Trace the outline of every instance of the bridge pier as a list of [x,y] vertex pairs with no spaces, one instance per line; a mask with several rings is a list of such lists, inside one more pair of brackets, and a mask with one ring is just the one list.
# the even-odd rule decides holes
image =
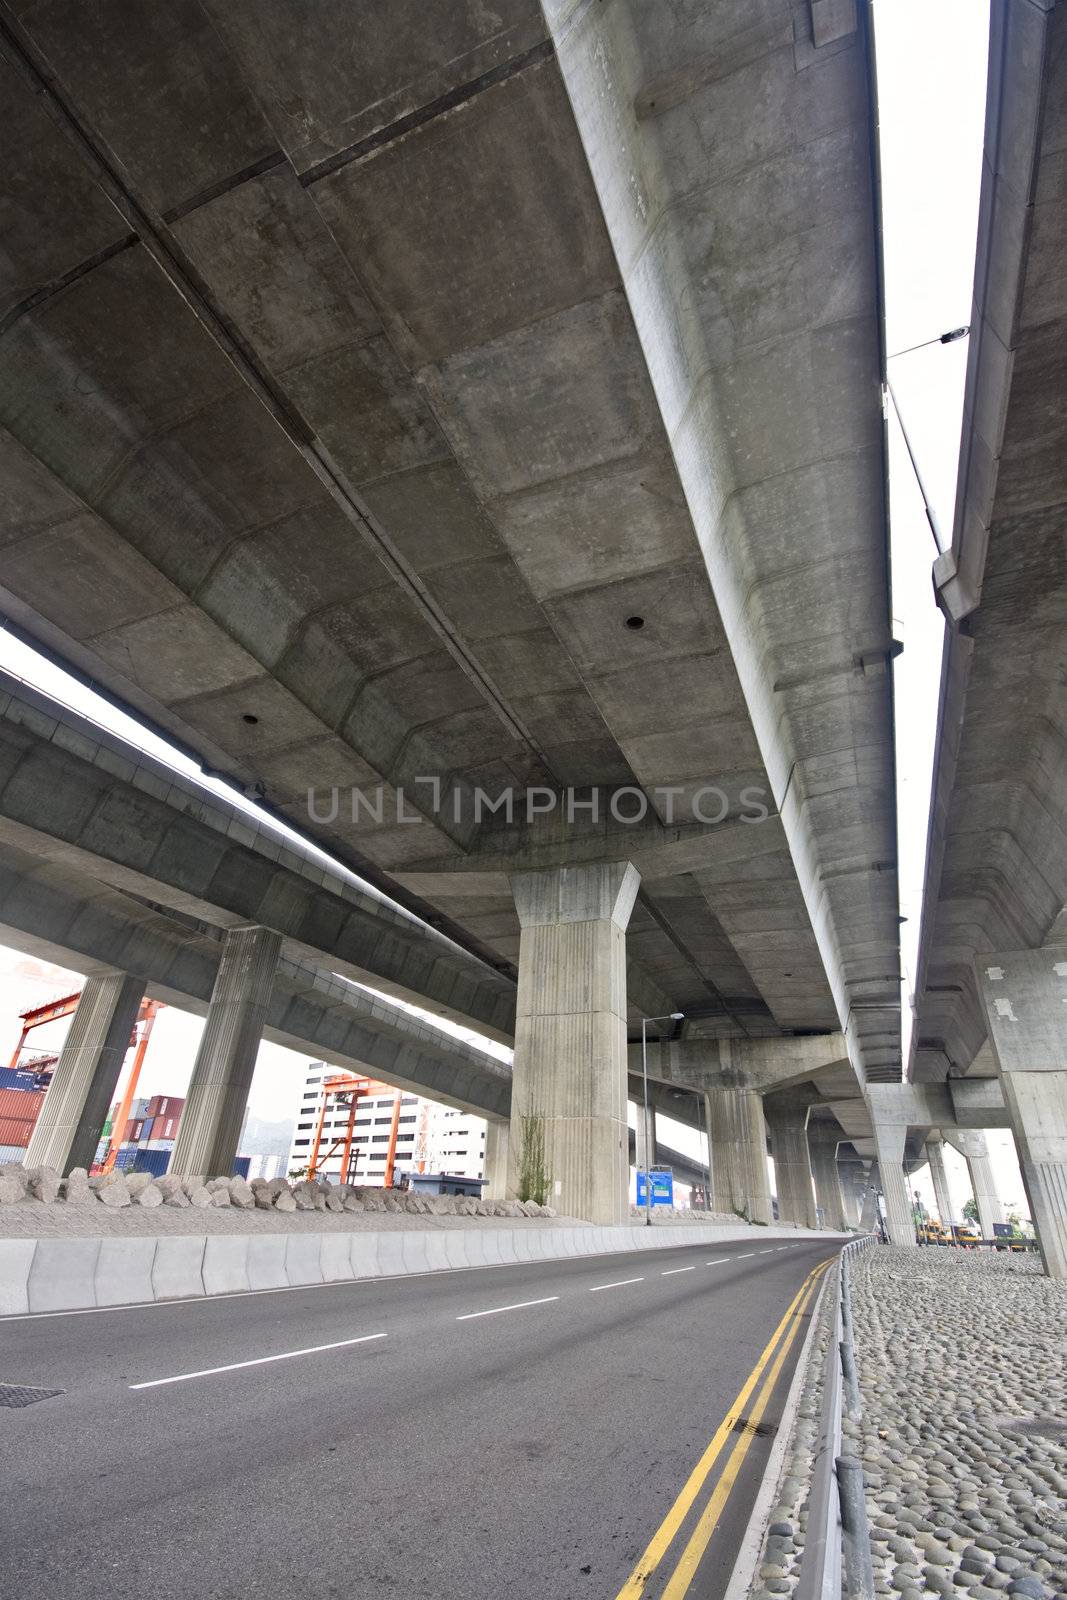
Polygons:
[[806,1129],[811,1104],[806,1100],[800,1101],[776,1095],[765,1101],[764,1108],[771,1139],[771,1150],[775,1165],[779,1219],[807,1228],[816,1228],[817,1220],[811,1163]]
[[711,1208],[722,1213],[739,1212],[754,1222],[770,1224],[773,1219],[770,1187],[767,1169],[767,1130],[761,1096],[753,1090],[710,1086],[706,1091],[707,1121],[710,1136]]
[[65,1174],[75,1167],[89,1167],[94,1159],[136,1021],[144,990],[143,981],[120,972],[87,978],[25,1155],[26,1168],[47,1166]]
[[827,1229],[839,1232],[847,1230],[847,1224],[837,1159],[837,1148],[841,1140],[840,1125],[809,1121],[807,1137],[816,1204],[822,1215],[821,1226]]
[[945,1132],[945,1138],[966,1160],[972,1189],[979,1214],[981,1233],[984,1238],[992,1238],[994,1225],[1005,1222],[1004,1211],[997,1194],[986,1139],[983,1132],[956,1128]]
[[890,1244],[906,1247],[916,1247],[914,1218],[903,1165],[906,1139],[908,1131],[907,1124],[882,1120],[872,1111],[873,1128],[878,1160],[878,1172],[885,1203],[886,1223]]
[[509,1151],[510,1123],[486,1119],[486,1142],[483,1175],[488,1181],[482,1192],[483,1198],[495,1201],[503,1201],[511,1197],[508,1192],[507,1183]]
[[228,931],[176,1139],[169,1171],[181,1175],[228,1176],[235,1157],[281,946],[281,935],[262,927],[244,927]]
[[1067,950],[1043,949],[982,956],[975,964],[982,1001],[1018,1153],[1024,1186],[1046,1271],[1050,1277],[1067,1281]]
[[518,1190],[525,1138],[542,1137],[551,1204],[559,1211],[598,1224],[622,1223],[628,1215],[628,1163],[625,933],[639,885],[638,871],[627,861],[619,861],[516,874],[509,879],[521,927],[508,1180],[509,1190]]
[[943,1225],[950,1226],[954,1220],[943,1154],[943,1139],[939,1136],[927,1139],[925,1148],[940,1220]]

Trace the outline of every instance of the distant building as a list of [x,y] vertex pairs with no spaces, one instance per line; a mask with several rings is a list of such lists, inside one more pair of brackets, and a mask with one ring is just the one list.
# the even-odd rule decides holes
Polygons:
[[[406,1172],[443,1172],[474,1178],[483,1176],[486,1128],[484,1120],[413,1095],[401,1093],[394,1173],[394,1183]],[[352,1147],[359,1155],[355,1181],[368,1186],[382,1186],[397,1095],[388,1085],[373,1082],[371,1093],[359,1100]],[[310,1162],[323,1101],[322,1085],[325,1079],[342,1075],[340,1070],[320,1062],[309,1063],[286,1171],[291,1176],[304,1170]],[[321,1158],[346,1132],[349,1114],[347,1107],[332,1100],[324,1122],[319,1171],[333,1181],[340,1181],[342,1151],[339,1147],[324,1163]]]

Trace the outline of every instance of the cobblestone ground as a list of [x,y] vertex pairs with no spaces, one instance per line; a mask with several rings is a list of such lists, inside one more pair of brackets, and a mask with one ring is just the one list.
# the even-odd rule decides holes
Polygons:
[[852,1302],[863,1411],[859,1424],[845,1423],[846,1448],[862,1456],[871,1522],[877,1592],[910,1600],[931,1594],[991,1600],[1006,1594],[1022,1600],[1067,1600],[1067,1286],[1045,1279],[1035,1258],[934,1248],[914,1250],[880,1247],[864,1253],[852,1272]]

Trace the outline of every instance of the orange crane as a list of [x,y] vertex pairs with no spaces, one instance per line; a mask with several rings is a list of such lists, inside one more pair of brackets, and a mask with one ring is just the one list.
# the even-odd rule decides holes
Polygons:
[[141,1003],[137,1020],[131,1039],[131,1046],[136,1039],[136,1049],[129,1077],[123,1097],[113,1118],[108,1148],[101,1170],[106,1174],[113,1169],[126,1127],[156,1014],[163,1008],[164,1003],[146,998]]
[[20,1019],[23,1024],[19,1040],[9,1063],[10,1068],[15,1069],[29,1033],[36,1028],[73,1013],[80,998],[80,991],[46,1003],[20,1014]]
[[[353,1181],[360,1151],[352,1152],[354,1127],[359,1100],[371,1092],[373,1081],[348,1074],[339,1074],[324,1080],[322,1087],[322,1100],[307,1175],[308,1179],[314,1179],[320,1169],[340,1148],[342,1181],[348,1183]],[[335,1138],[328,1149],[320,1156],[326,1116],[331,1099],[341,1106],[348,1106],[348,1119],[346,1127],[340,1136]]]
[[[354,1127],[359,1100],[381,1087],[372,1080],[342,1073],[324,1080],[322,1087],[322,1100],[307,1175],[309,1180],[314,1179],[321,1168],[340,1150],[341,1154],[341,1182],[352,1183],[356,1176],[360,1151],[353,1152]],[[348,1105],[348,1124],[320,1156],[327,1113],[331,1099],[341,1106]],[[402,1092],[396,1089],[384,1178],[384,1188],[392,1188],[399,1127]]]

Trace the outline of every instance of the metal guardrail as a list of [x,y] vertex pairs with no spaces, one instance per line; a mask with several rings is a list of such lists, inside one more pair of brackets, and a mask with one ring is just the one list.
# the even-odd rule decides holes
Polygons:
[[818,1440],[815,1453],[805,1542],[795,1600],[874,1600],[874,1579],[861,1462],[842,1453],[842,1410],[852,1419],[859,1419],[861,1405],[853,1342],[849,1278],[851,1258],[877,1241],[874,1235],[865,1235],[843,1247],[836,1269],[836,1298],[834,1326],[827,1352]]

